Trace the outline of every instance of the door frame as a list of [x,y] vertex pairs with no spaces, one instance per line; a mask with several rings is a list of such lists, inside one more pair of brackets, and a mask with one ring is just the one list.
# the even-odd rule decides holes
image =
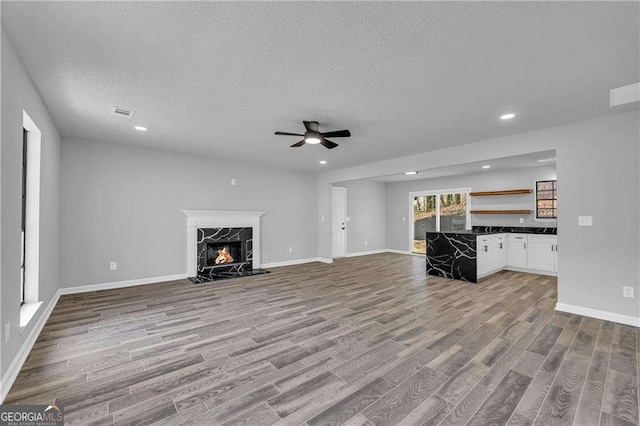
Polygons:
[[[347,188],[341,187],[332,186],[332,196],[331,227],[332,256],[332,258],[337,258],[346,257],[347,253],[347,231],[348,233],[347,219],[348,215],[347,210]],[[341,255],[335,253],[334,247],[334,231],[333,227],[334,211],[335,206],[334,199],[334,193],[342,193],[344,197],[344,221],[345,225],[344,234],[344,253]]]
[[440,199],[439,195],[450,193],[467,193],[466,218],[465,228],[470,231],[471,227],[471,213],[470,215],[471,201],[470,192],[472,192],[471,187],[465,187],[463,188],[459,188],[439,190],[417,191],[409,192],[409,212],[408,219],[409,217],[408,236],[409,234],[408,249],[409,253],[418,254],[413,252],[414,230],[414,208],[413,206],[414,198],[418,196],[428,196],[432,195],[436,196],[436,232],[440,232],[440,217],[439,213],[440,205]]

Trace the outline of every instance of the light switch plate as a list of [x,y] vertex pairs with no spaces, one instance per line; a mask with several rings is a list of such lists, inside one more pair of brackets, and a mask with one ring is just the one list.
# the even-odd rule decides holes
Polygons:
[[110,261],[110,270],[117,270],[117,263],[116,261],[112,261],[111,263]]
[[524,223],[524,218],[519,218],[519,223],[522,224]]
[[591,216],[579,216],[578,219],[578,225],[581,226],[589,226],[589,227],[593,226],[593,217]]
[[232,178],[231,181],[231,185],[234,186],[236,185],[236,179]]
[[623,286],[623,297],[628,298],[634,298],[634,287],[628,286]]

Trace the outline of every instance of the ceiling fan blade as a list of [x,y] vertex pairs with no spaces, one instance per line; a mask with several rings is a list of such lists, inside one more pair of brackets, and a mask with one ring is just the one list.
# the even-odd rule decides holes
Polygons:
[[292,145],[290,146],[293,147],[300,147],[305,144],[305,140],[304,139],[299,142]]
[[317,133],[318,131],[318,122],[314,121],[303,121],[303,123],[307,132],[312,132]]
[[297,136],[305,136],[301,134],[300,134],[284,132],[277,131],[276,130],[275,135],[280,135]]
[[350,131],[348,130],[341,130],[337,131],[333,131],[324,133],[321,133],[323,137],[332,137],[336,138],[345,137],[350,137],[351,135]]
[[339,145],[335,143],[326,139],[323,139],[320,143],[324,146],[329,149],[332,149],[338,146]]

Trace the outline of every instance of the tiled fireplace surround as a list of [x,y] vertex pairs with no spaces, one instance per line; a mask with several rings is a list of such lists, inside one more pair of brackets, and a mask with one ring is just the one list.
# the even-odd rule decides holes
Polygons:
[[[261,216],[266,212],[258,211],[219,211],[185,210],[183,212],[187,217],[187,276],[192,277],[199,276],[207,276],[218,271],[233,272],[248,267],[259,270],[261,264],[260,249],[260,226]],[[206,267],[206,243],[222,243],[231,241],[242,241],[245,258],[245,263],[235,263],[228,266]]]

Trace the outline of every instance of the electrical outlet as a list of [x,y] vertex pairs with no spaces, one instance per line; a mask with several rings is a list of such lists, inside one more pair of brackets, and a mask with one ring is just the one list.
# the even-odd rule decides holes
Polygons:
[[405,222],[406,220],[406,218],[404,217],[402,217],[402,221]]
[[110,270],[117,270],[117,263],[116,261],[112,261],[111,263],[110,261]]
[[292,253],[293,251],[293,247],[289,247],[288,251],[290,252],[288,253]]
[[5,343],[8,343],[10,339],[10,322],[9,322],[5,324]]
[[581,226],[585,226],[589,227],[593,226],[593,217],[591,216],[579,216],[578,219],[578,225]]
[[366,247],[368,244],[368,240],[364,240],[366,241],[364,243]]
[[325,219],[324,216],[321,216],[321,222],[324,222]]
[[519,223],[522,224],[524,223],[524,218],[519,218]]
[[348,215],[346,218],[347,223],[348,222],[350,222],[350,218]]
[[234,186],[236,185],[236,180],[237,179],[233,178],[231,180],[231,185]]
[[628,298],[634,298],[634,287],[630,286],[623,286],[623,297]]

